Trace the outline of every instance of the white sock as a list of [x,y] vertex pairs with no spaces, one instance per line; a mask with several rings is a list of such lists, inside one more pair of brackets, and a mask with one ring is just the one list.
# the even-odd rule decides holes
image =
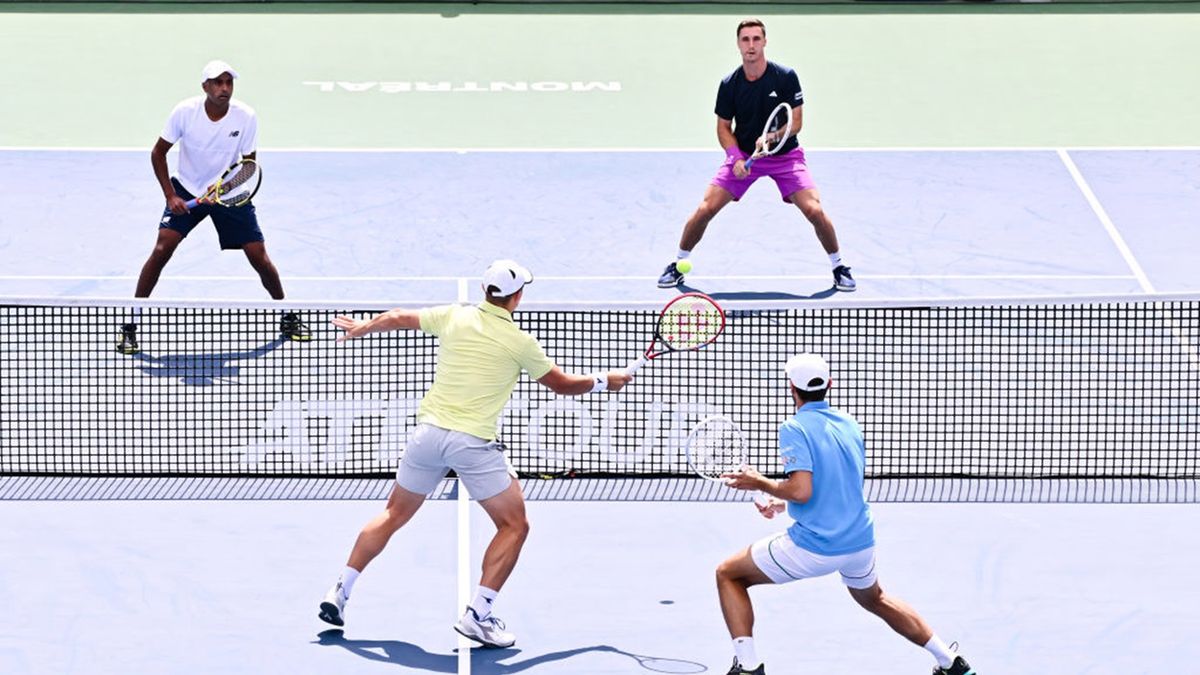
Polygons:
[[941,668],[948,668],[952,665],[955,655],[935,633],[924,647],[924,648],[930,652],[935,658]]
[[486,587],[479,586],[475,597],[470,606],[478,618],[482,619],[491,614],[492,609],[492,605],[499,592]]
[[690,255],[691,251],[680,248],[677,252],[677,260],[687,259]]
[[343,596],[347,599],[349,599],[353,586],[361,572],[347,565],[339,578],[339,583],[341,584]]
[[733,645],[735,653],[739,666],[746,670],[752,670],[758,667],[761,663],[756,654],[753,637],[738,637],[733,639]]
[[843,264],[842,259],[840,252],[835,252],[828,255],[830,262],[832,267],[835,268]]

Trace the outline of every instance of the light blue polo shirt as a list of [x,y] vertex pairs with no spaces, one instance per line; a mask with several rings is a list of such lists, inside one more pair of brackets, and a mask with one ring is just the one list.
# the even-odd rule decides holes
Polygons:
[[860,551],[874,545],[873,520],[863,492],[865,464],[865,446],[861,429],[855,419],[831,407],[826,401],[804,403],[794,416],[783,423],[779,431],[779,441],[785,472],[810,471],[814,475],[812,496],[807,503],[788,502],[788,513],[796,521],[788,530],[790,537],[801,548],[822,555],[843,555]]

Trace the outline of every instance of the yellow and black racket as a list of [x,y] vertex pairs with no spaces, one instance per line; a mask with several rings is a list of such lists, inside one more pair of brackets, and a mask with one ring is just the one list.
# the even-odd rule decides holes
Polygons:
[[239,207],[249,202],[257,192],[261,183],[262,171],[257,162],[251,159],[243,159],[230,166],[206,191],[202,196],[190,200],[185,204],[189,210],[200,204],[213,204],[228,207]]

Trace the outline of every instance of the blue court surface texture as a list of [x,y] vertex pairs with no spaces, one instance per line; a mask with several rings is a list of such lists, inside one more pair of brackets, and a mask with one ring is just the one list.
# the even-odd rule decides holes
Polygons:
[[[717,602],[713,571],[720,561],[787,524],[761,519],[746,502],[530,501],[530,540],[495,609],[519,638],[514,649],[469,651],[451,628],[477,582],[481,557],[493,530],[482,509],[457,498],[431,499],[360,578],[341,631],[317,620],[317,603],[341,570],[358,530],[384,506],[378,488],[369,498],[280,500],[142,499],[0,500],[0,673],[450,673],[558,675],[726,672],[733,654]],[[256,204],[268,247],[291,301],[449,302],[479,300],[478,276],[493,258],[515,258],[533,269],[528,303],[662,303],[674,293],[653,283],[677,249],[679,232],[723,157],[719,150],[385,150],[267,148],[259,152],[266,179]],[[860,286],[852,300],[1125,295],[1200,291],[1194,259],[1200,247],[1200,149],[1183,147],[813,148],[809,165]],[[881,585],[917,608],[943,639],[956,642],[981,675],[1200,673],[1200,591],[1190,575],[1200,567],[1200,512],[1194,504],[875,503]],[[163,199],[150,173],[147,148],[10,148],[0,151],[0,296],[128,298],[153,241]],[[762,181],[715,219],[694,255],[687,286],[724,300],[843,302],[809,223]],[[772,675],[816,673],[928,673],[934,660],[857,607],[834,576],[753,591],[758,649]],[[265,300],[266,294],[241,253],[219,251],[214,230],[204,223],[181,245],[154,292],[154,299]]]

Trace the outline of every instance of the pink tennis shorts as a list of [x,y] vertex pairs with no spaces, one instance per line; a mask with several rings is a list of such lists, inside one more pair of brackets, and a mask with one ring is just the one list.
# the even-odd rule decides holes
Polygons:
[[788,202],[791,195],[800,190],[814,189],[816,185],[807,168],[803,149],[797,148],[782,155],[761,157],[752,164],[750,174],[744,179],[737,178],[734,174],[733,168],[736,158],[727,156],[711,183],[731,193],[735,201],[740,199],[754,182],[759,178],[767,176],[774,180],[784,202]]

